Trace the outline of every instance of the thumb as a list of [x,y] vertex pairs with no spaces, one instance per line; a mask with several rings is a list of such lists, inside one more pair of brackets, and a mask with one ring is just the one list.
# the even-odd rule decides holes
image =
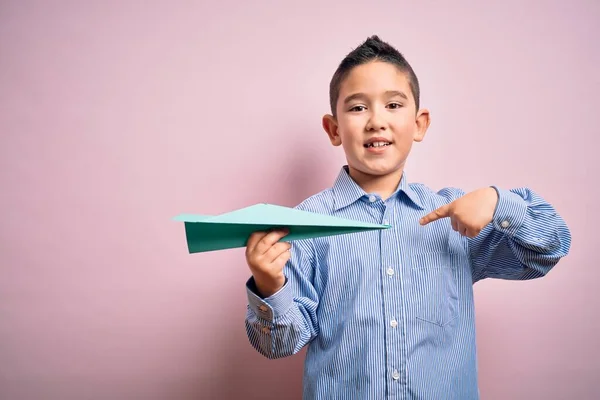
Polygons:
[[450,212],[451,206],[452,203],[444,205],[443,206],[435,210],[421,218],[419,222],[420,222],[421,225],[425,225],[429,223],[437,220],[443,218],[448,217]]

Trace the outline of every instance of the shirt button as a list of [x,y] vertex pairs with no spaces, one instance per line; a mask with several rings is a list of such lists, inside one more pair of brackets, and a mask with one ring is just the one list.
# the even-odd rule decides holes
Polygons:
[[269,334],[270,332],[270,328],[265,326],[265,327],[262,328],[262,332],[266,334]]
[[389,267],[386,272],[387,272],[387,273],[390,277],[394,275],[394,271],[392,267]]
[[269,309],[264,305],[260,305],[262,306],[259,306],[259,310],[263,312],[265,312]]
[[394,370],[392,374],[392,378],[395,380],[398,380],[400,377],[400,373],[396,370]]
[[373,203],[374,202],[378,199],[373,195],[370,195],[369,197],[369,201]]
[[384,219],[383,222],[384,225],[388,225],[389,223],[390,222],[386,219]]
[[394,319],[392,319],[390,323],[391,327],[396,328],[398,326],[398,322]]
[[505,220],[501,222],[501,227],[504,228],[508,228],[510,226],[510,222],[506,220]]

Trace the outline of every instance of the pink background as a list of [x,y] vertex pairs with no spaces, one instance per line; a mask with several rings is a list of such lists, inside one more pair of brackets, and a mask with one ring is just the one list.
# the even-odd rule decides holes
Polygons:
[[434,187],[457,186],[470,190],[493,183],[504,187],[531,186],[557,207],[572,229],[573,250],[547,278],[530,282],[489,281],[476,285],[477,322],[482,399],[591,399],[600,397],[600,297],[597,255],[598,145],[600,2],[594,1],[497,2],[493,6],[479,2],[399,1],[259,2],[226,1],[186,2],[57,2],[41,1],[2,1],[0,11],[0,399],[299,399],[303,356],[267,361],[250,347],[244,329],[246,267],[242,249],[194,255],[186,254],[183,226],[169,219],[180,212],[219,213],[265,201],[290,206],[331,184],[344,160],[341,150],[330,146],[319,120],[328,107],[328,81],[342,57],[373,32],[396,45],[411,61],[422,83],[423,105],[431,109],[433,122],[426,140],[415,148],[407,169],[408,177]]

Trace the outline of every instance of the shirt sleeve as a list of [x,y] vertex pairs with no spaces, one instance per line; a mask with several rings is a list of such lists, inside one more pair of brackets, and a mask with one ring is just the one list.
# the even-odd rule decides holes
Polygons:
[[308,240],[298,240],[292,242],[291,255],[290,259],[284,268],[286,279],[284,286],[276,293],[266,298],[261,298],[258,294],[253,278],[249,279],[246,285],[248,300],[248,306],[245,323],[247,335],[252,346],[261,354],[268,358],[274,359],[289,356],[298,352],[318,334],[318,328],[316,312],[318,302],[318,298],[312,283],[315,269],[312,242]]
[[525,188],[506,190],[494,187],[498,194],[498,201],[492,221],[477,237],[468,239],[470,257],[472,262],[474,282],[488,277],[512,280],[526,280],[544,276],[569,252],[571,241],[571,234],[565,222],[552,206],[532,190]]

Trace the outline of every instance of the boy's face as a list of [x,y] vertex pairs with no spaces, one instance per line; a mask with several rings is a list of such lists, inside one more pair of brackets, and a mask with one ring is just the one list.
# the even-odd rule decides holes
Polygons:
[[420,142],[423,138],[429,125],[429,114],[427,110],[417,110],[407,76],[392,64],[384,62],[371,62],[354,68],[342,83],[336,108],[337,118],[327,114],[323,119],[323,125],[333,145],[337,146],[342,145],[346,156],[351,176],[357,176],[374,178],[401,172],[412,146],[413,141]]

